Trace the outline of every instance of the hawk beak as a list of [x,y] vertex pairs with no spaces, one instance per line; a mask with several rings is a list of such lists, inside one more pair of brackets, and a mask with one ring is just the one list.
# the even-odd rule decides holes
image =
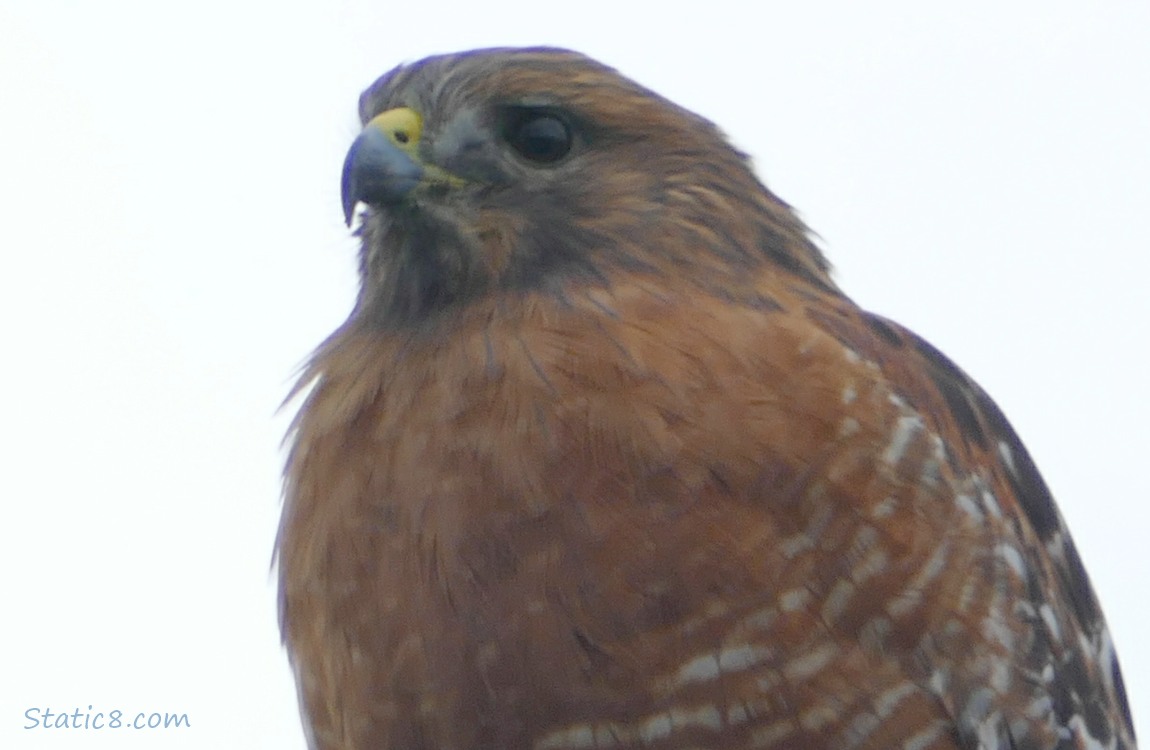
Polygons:
[[356,204],[362,202],[372,205],[393,205],[402,201],[424,178],[425,168],[417,156],[423,118],[411,108],[397,108],[385,112],[373,118],[352,144],[345,159],[341,181],[341,197],[345,220],[350,227]]

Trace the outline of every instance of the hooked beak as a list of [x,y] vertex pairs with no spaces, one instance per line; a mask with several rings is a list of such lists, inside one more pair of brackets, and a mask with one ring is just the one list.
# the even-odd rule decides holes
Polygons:
[[411,108],[396,108],[383,113],[372,119],[352,144],[345,159],[341,182],[341,197],[345,220],[350,227],[356,204],[362,202],[371,205],[394,205],[404,200],[423,180],[426,169],[417,156],[423,118]]

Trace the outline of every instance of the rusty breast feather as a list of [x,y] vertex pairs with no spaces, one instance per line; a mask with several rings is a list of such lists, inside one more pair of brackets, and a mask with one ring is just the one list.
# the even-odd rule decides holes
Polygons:
[[997,437],[975,394],[924,373],[952,367],[913,336],[838,299],[764,272],[758,306],[735,304],[694,291],[679,300],[636,279],[566,296],[534,294],[473,306],[444,328],[388,337],[351,322],[320,351],[313,368],[314,385],[296,426],[280,552],[284,626],[317,747],[334,748],[847,747],[962,747],[952,718],[966,714],[973,732],[992,725],[995,700],[1041,700],[1040,690],[1020,689],[1025,669],[1008,655],[1022,648],[1071,656],[1049,632],[1079,627],[1064,614],[1048,628],[1021,626],[1017,603],[1026,601],[1042,624],[1034,584],[1059,574],[1026,548],[1040,545],[1011,502],[1017,491],[997,452],[1021,449]]

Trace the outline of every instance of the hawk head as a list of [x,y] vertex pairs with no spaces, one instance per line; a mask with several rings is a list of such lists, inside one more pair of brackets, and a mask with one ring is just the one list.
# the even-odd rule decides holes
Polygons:
[[725,296],[745,297],[748,272],[764,262],[828,288],[827,264],[790,208],[759,183],[744,155],[732,147],[715,126],[581,54],[555,49],[495,49],[430,58],[386,73],[361,97],[360,114],[364,129],[347,154],[342,183],[345,218],[352,222],[357,204],[366,204],[360,229],[362,289],[356,316],[386,327],[418,325],[489,294],[541,291],[561,294],[572,285],[605,285],[613,273],[671,274]]

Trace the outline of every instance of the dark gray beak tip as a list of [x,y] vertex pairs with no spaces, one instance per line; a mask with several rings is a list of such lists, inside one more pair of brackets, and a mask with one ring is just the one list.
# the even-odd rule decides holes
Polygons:
[[368,127],[352,144],[345,159],[341,179],[341,200],[346,224],[351,225],[357,203],[362,202],[372,205],[392,205],[400,202],[418,185],[423,176],[424,168],[393,143],[385,133],[373,127]]

